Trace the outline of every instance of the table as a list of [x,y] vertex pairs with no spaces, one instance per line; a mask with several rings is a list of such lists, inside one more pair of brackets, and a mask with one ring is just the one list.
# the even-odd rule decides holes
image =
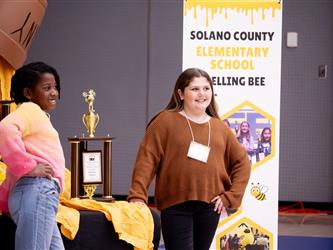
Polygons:
[[10,113],[10,107],[11,103],[14,103],[14,101],[10,100],[0,100],[0,120],[1,120]]
[[[80,228],[74,240],[69,240],[63,236],[64,245],[66,250],[105,250],[109,249],[124,250],[133,250],[133,246],[124,241],[119,239],[118,235],[115,231],[112,222],[107,220],[102,212],[86,211],[80,211]],[[16,226],[12,220],[9,217],[0,215],[0,249],[13,250],[15,249],[14,244]],[[154,237],[153,241],[155,250],[157,250],[160,242],[160,220],[158,212],[154,209],[150,207],[154,222]]]

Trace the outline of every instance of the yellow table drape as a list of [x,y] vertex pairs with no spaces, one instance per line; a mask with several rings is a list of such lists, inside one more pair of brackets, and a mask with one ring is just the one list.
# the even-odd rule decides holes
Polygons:
[[[65,174],[65,186],[64,190],[60,195],[60,199],[58,211],[56,218],[57,222],[61,224],[60,228],[63,235],[69,239],[73,240],[79,229],[80,223],[80,215],[79,211],[85,210],[92,211],[98,211],[104,213],[107,220],[112,221],[115,231],[119,235],[119,239],[123,240],[133,245],[135,250],[149,250],[153,249],[154,221],[150,210],[147,206],[138,204],[129,203],[126,201],[102,202],[91,199],[71,199],[70,196],[71,179],[70,172],[66,167]],[[0,184],[5,179],[6,165],[0,161]]]

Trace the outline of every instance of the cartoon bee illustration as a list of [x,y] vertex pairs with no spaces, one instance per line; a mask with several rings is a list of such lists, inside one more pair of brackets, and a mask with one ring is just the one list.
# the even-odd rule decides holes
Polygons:
[[238,226],[237,235],[239,238],[239,249],[244,250],[245,250],[247,245],[252,245],[254,242],[254,236],[248,225],[246,223],[242,223]]
[[251,195],[255,197],[257,200],[261,201],[266,200],[266,192],[268,191],[268,187],[263,185],[260,185],[260,183],[255,184],[251,183],[252,185],[252,187],[250,191]]

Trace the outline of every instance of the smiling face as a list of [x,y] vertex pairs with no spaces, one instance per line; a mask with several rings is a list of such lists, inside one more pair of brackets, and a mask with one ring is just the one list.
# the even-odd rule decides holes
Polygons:
[[183,93],[180,89],[178,89],[178,93],[180,97],[181,101],[182,99],[184,103],[184,110],[189,113],[196,114],[200,114],[206,111],[206,109],[209,105],[211,103],[212,97],[212,90],[209,81],[204,77],[195,77],[189,84],[186,88],[185,86]]
[[271,139],[271,131],[269,129],[265,129],[263,132],[263,139],[265,142],[269,142]]
[[246,122],[242,122],[240,128],[242,133],[245,134],[249,132],[249,124]]
[[42,110],[46,111],[47,112],[52,111],[56,106],[57,101],[59,98],[59,93],[57,89],[57,84],[55,80],[54,75],[49,73],[45,73],[40,75],[40,77],[35,86],[31,89],[25,88],[24,90],[24,94],[26,98],[40,106]]

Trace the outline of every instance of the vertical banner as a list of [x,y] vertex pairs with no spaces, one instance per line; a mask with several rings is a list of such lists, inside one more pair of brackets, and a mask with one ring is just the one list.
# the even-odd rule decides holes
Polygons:
[[241,206],[235,213],[221,216],[217,231],[210,249],[277,249],[278,227],[278,195],[280,96],[282,9],[282,1],[274,0],[184,0],[183,45],[183,69],[194,67],[202,68],[212,76],[219,114],[234,133],[238,140],[247,150],[249,159],[252,164],[252,174]]

